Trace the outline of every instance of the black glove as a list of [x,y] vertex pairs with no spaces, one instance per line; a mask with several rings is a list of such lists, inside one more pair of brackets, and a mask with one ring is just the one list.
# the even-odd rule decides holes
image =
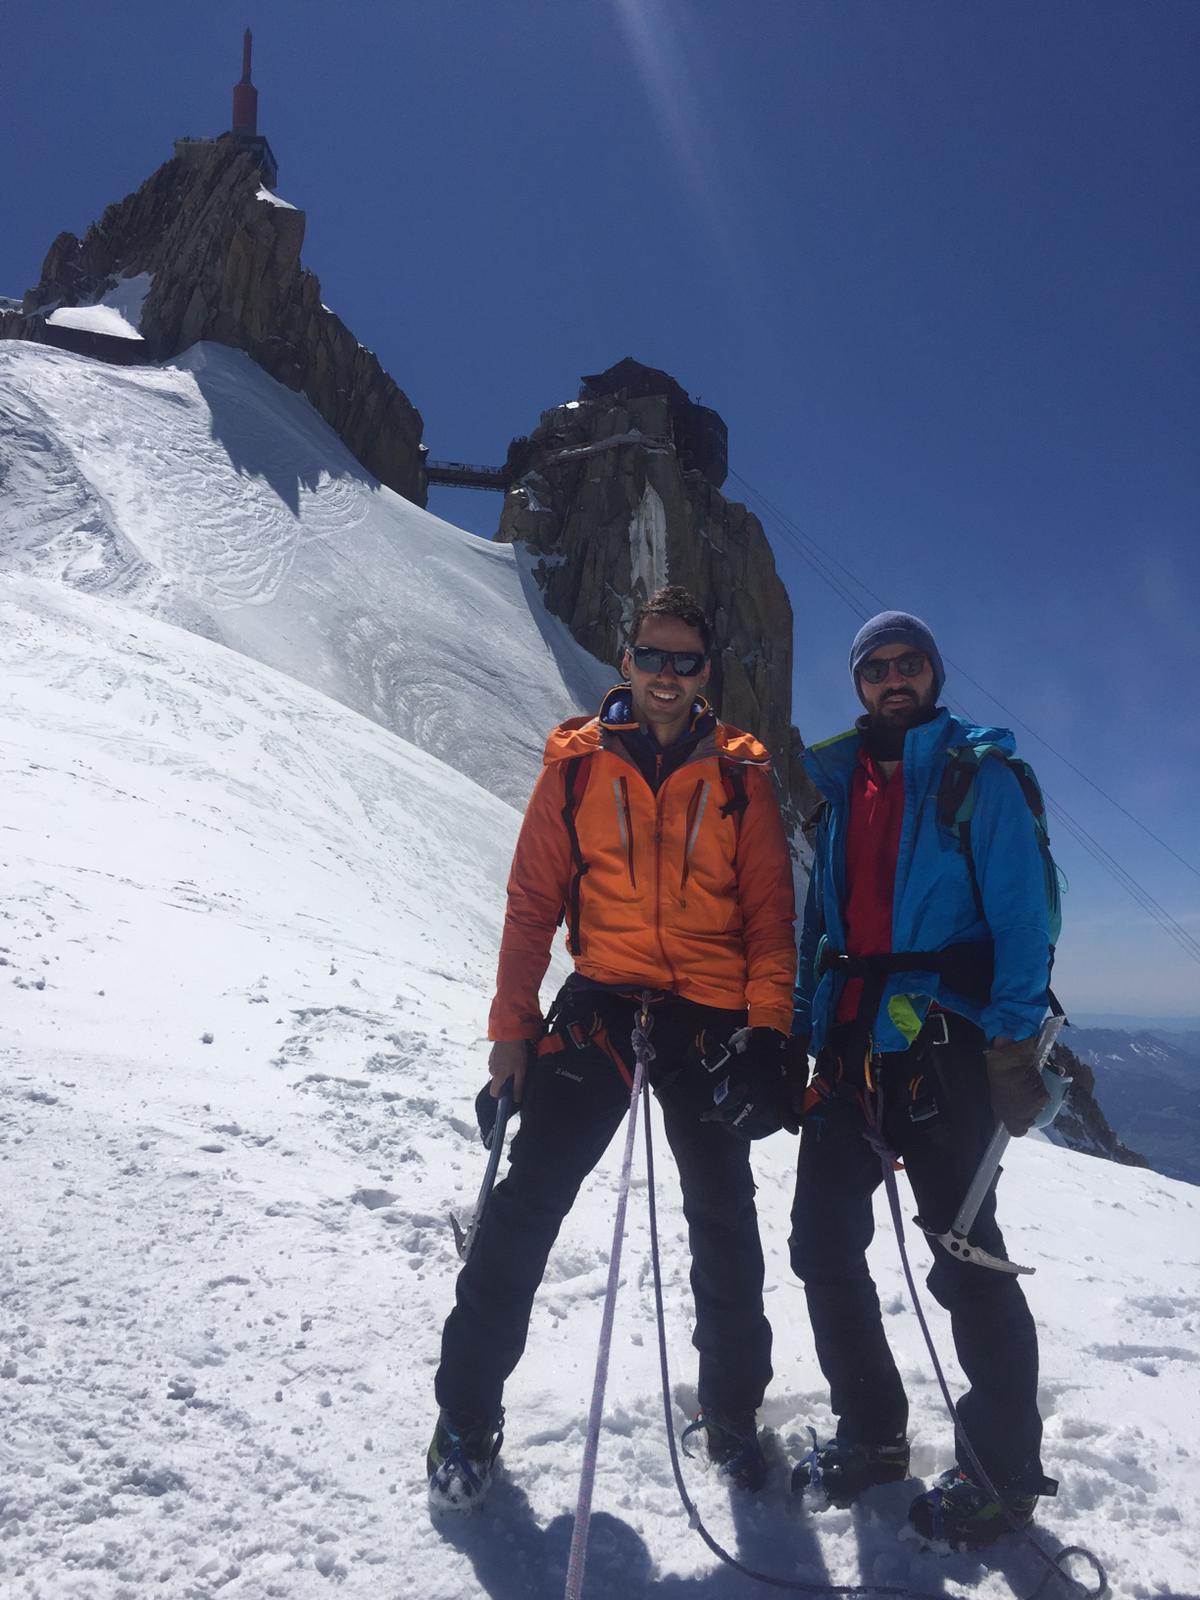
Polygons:
[[998,1123],[1003,1123],[1013,1137],[1021,1137],[1031,1129],[1037,1115],[1050,1099],[1036,1064],[1037,1036],[1024,1039],[997,1041],[984,1053],[993,1113]]
[[800,1122],[792,1107],[787,1071],[792,1048],[788,1036],[773,1028],[758,1027],[741,1029],[728,1040],[731,1052],[727,1073],[714,1088],[712,1109],[702,1114],[702,1120],[714,1121],[736,1136],[752,1140],[766,1137],[782,1128],[797,1133]]

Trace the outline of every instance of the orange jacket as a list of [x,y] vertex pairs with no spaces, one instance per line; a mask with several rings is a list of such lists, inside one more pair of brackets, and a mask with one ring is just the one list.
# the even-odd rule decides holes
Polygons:
[[[616,736],[617,727],[596,717],[575,717],[551,733],[514,853],[489,1038],[535,1038],[543,1027],[538,997],[560,914],[569,901],[575,868],[565,815],[567,763],[576,755],[590,758],[574,782],[574,819],[586,871],[579,881],[579,947],[572,950],[578,972],[596,981],[670,991],[702,1005],[749,1012],[749,1025],[790,1030],[795,962],[792,866],[763,746],[751,736],[721,723],[700,740],[684,764],[663,780],[656,796]],[[744,767],[747,804],[740,823],[721,812],[728,800],[720,760]]]

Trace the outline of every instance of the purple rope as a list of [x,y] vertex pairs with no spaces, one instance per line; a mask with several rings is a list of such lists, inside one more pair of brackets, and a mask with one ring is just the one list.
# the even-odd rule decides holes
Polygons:
[[649,1063],[655,1053],[648,1040],[653,1020],[645,997],[632,1035],[636,1066],[630,1097],[626,1142],[621,1173],[606,1294],[576,1512],[568,1563],[564,1600],[579,1600],[583,1583],[599,1437],[607,1379],[633,1155],[636,1136],[638,1107]]

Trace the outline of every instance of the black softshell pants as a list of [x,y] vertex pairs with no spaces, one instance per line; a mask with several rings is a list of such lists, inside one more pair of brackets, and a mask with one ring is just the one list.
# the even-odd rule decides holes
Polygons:
[[[512,1143],[509,1173],[492,1193],[469,1260],[457,1278],[456,1303],[445,1324],[435,1388],[438,1403],[460,1423],[491,1422],[499,1413],[504,1383],[523,1353],[534,1298],[560,1227],[584,1179],[594,1168],[627,1115],[632,1074],[633,1000],[605,990],[568,984],[557,1001],[554,1025],[526,1077],[518,1131]],[[679,1169],[690,1246],[701,1407],[726,1416],[756,1411],[771,1375],[771,1331],[763,1310],[763,1257],[758,1232],[749,1144],[699,1116],[713,1093],[699,1060],[745,1022],[744,1013],[711,1010],[668,996],[653,1007],[651,1082],[662,1105],[666,1134]]]
[[[790,1241],[792,1267],[804,1283],[818,1359],[829,1385],[839,1438],[869,1444],[889,1442],[906,1433],[909,1405],[884,1332],[879,1303],[865,1254],[874,1232],[872,1195],[883,1179],[879,1156],[863,1137],[864,1113],[853,1091],[862,1087],[862,1050],[852,1029],[839,1028],[818,1060],[818,1074],[834,1085],[831,1097],[804,1121]],[[1037,1408],[1038,1350],[1035,1326],[1017,1277],[957,1259],[933,1243],[934,1261],[926,1281],[937,1302],[949,1312],[956,1354],[970,1387],[958,1402],[959,1422],[996,1487],[1016,1493],[1039,1490],[1041,1423]],[[995,1126],[990,1107],[981,1031],[956,1015],[936,1015],[909,1052],[875,1058],[882,1077],[885,1134],[904,1164],[921,1223],[939,1233],[948,1230]],[[970,1233],[971,1242],[998,1256],[1007,1257],[996,1220],[994,1185]],[[971,1471],[960,1450],[959,1466]]]

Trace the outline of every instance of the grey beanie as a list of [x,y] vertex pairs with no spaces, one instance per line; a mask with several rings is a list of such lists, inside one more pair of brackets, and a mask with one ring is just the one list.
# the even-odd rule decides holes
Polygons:
[[927,625],[917,617],[900,611],[884,611],[865,622],[855,637],[850,651],[849,668],[855,688],[859,693],[858,671],[864,661],[878,648],[892,644],[905,644],[927,654],[933,671],[935,701],[940,696],[945,680],[944,666],[935,641]]

